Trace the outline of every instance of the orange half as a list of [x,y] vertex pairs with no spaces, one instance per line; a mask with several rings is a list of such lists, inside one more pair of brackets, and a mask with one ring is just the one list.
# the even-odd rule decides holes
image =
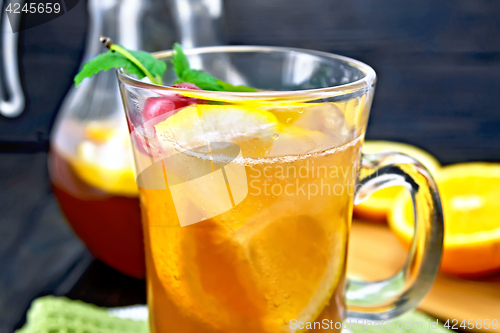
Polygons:
[[[441,266],[441,270],[446,273],[462,276],[476,276],[490,273],[500,269],[500,164],[480,163],[463,163],[442,168],[437,181],[443,207],[445,226],[444,252]],[[403,243],[408,246],[413,238],[413,211],[409,196],[399,195],[389,216],[389,226]]]

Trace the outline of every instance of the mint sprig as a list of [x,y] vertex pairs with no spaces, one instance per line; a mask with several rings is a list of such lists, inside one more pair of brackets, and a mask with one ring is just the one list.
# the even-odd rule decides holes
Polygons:
[[115,68],[125,68],[129,73],[137,75],[141,79],[148,75],[147,72],[151,75],[150,80],[154,83],[161,84],[158,79],[161,77],[166,68],[166,63],[156,60],[150,53],[139,51],[128,51],[147,71],[146,72],[122,54],[110,51],[100,54],[85,64],[80,72],[75,76],[74,81],[75,86],[78,86],[85,78],[89,78],[101,71],[106,71]]
[[172,62],[174,70],[178,78],[174,83],[179,83],[186,82],[194,84],[204,90],[235,92],[256,92],[257,90],[251,87],[240,85],[236,86],[216,78],[208,73],[202,70],[191,69],[187,57],[186,57],[180,44],[175,43],[173,48],[174,52]]
[[[122,68],[126,69],[129,73],[137,75],[139,79],[146,77],[154,84],[162,84],[161,78],[166,68],[166,63],[156,59],[148,52],[128,50],[121,46],[113,43],[108,37],[101,37],[101,41],[111,50],[101,54],[87,62],[79,73],[75,76],[74,81],[75,86],[78,86],[85,78],[89,78],[101,71],[106,71],[113,68],[117,69]],[[216,78],[203,70],[192,69],[187,58],[184,53],[180,44],[174,43],[173,68],[178,78],[174,83],[180,83],[185,82],[194,84],[203,90],[237,92],[256,92],[257,90],[248,86],[240,85],[236,86]]]
[[75,86],[78,86],[85,78],[89,78],[101,71],[106,71],[113,68],[125,68],[129,73],[137,75],[141,79],[147,76],[152,83],[162,85],[161,77],[166,69],[166,63],[156,59],[150,53],[142,51],[136,51],[128,50],[121,46],[113,43],[109,38],[101,37],[101,41],[111,50],[101,54],[87,62],[79,73],[75,76],[74,81]]

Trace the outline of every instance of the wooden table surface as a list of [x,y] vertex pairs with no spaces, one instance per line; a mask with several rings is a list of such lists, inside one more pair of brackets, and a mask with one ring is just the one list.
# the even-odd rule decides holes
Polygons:
[[[433,316],[442,319],[457,319],[459,323],[471,319],[475,320],[496,319],[500,322],[500,275],[477,281],[466,280],[439,274],[430,292],[425,298],[419,308]],[[395,237],[385,225],[359,221],[353,221],[349,250],[348,269],[349,273],[372,280],[387,278],[398,270],[402,265],[406,257],[406,252]],[[500,324],[498,329],[490,329],[486,332],[500,332]]]

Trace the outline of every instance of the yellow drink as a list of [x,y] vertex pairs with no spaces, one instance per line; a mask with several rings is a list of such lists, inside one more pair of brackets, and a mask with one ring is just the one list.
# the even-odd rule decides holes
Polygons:
[[[350,139],[343,143],[318,152],[277,157],[264,157],[269,150],[259,150],[257,146],[245,146],[241,138],[233,140],[242,146],[243,155],[259,154],[263,157],[237,158],[233,162],[245,167],[248,195],[230,210],[197,223],[179,227],[178,214],[170,189],[140,189],[145,237],[149,307],[152,332],[283,332],[306,331],[308,323],[317,329],[334,328],[335,323],[341,323],[343,316],[343,288],[347,241],[352,209],[352,199],[362,138]],[[282,145],[286,145],[297,130],[290,127],[281,131]],[[333,132],[318,136],[324,142],[334,143]],[[166,177],[177,169],[166,162],[164,168]],[[207,120],[200,114],[202,122]],[[291,150],[301,148],[295,145]]]

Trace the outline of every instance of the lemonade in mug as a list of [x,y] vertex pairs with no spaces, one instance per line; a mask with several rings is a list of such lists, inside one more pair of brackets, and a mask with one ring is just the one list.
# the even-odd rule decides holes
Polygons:
[[[429,289],[438,270],[442,244],[442,214],[435,184],[426,171],[418,162],[399,154],[360,155],[375,83],[375,73],[369,66],[348,58],[320,52],[293,49],[261,47],[213,47],[186,51],[189,59],[217,77],[230,81],[239,81],[257,88],[259,92],[247,93],[194,90],[155,85],[137,80],[122,71],[117,74],[133,142],[137,182],[139,186],[145,237],[149,312],[151,332],[297,332],[321,330],[338,331],[345,316],[369,319],[387,319],[415,307]],[[353,202],[361,200],[380,187],[405,185],[414,197],[417,220],[415,241],[406,264],[398,274],[386,280],[371,283],[347,280],[345,276],[347,249]],[[158,112],[180,98],[192,101],[185,107]],[[172,69],[168,69],[163,78],[166,83],[174,80]],[[165,52],[156,56],[169,63],[173,53]]]

